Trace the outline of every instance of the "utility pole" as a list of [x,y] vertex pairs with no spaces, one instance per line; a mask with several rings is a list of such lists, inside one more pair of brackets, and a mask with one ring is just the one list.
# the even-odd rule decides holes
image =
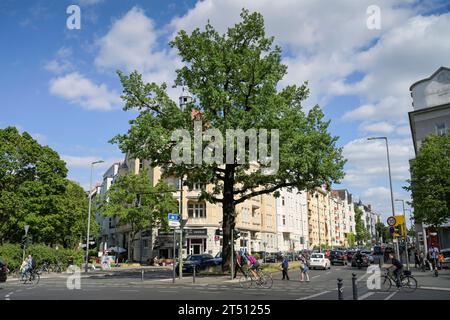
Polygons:
[[321,252],[321,244],[320,227],[320,218],[319,201],[319,195],[317,191],[316,192],[317,206],[318,222],[318,232],[319,248],[319,252]]
[[183,213],[183,177],[181,176],[179,181],[180,187],[179,207],[180,223],[181,232],[180,235],[179,264],[179,279],[182,279],[182,268],[183,258],[182,254],[183,246],[183,228],[184,226],[182,221]]
[[395,199],[395,201],[401,201],[402,203],[403,210],[404,224],[404,230],[406,233],[404,236],[405,249],[406,261],[407,266],[407,270],[409,270],[409,256],[408,252],[407,235],[407,230],[405,210],[404,201],[403,199]]

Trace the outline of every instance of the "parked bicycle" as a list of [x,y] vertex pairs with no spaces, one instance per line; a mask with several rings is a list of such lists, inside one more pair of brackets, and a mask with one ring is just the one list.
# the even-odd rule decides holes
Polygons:
[[[417,288],[417,280],[412,276],[411,271],[407,270],[404,270],[402,274],[400,276],[400,288],[406,292],[414,292]],[[383,277],[382,275],[381,282],[381,291],[390,291],[390,290],[393,285],[397,287],[397,281],[394,276],[387,268]]]
[[239,283],[242,288],[251,288],[254,284],[262,288],[269,289],[272,287],[273,283],[273,279],[271,275],[271,274],[264,272],[260,270],[254,270],[256,274],[252,273],[249,269],[247,269],[243,270],[244,274],[239,279]]

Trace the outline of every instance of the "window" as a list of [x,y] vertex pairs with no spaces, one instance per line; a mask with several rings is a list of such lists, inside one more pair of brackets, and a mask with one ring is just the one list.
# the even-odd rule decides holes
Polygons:
[[206,184],[200,183],[194,183],[193,186],[194,187],[190,190],[199,191],[206,188]]
[[284,207],[285,203],[285,199],[286,198],[282,197],[282,204]]
[[446,135],[447,133],[447,128],[445,123],[438,123],[440,124],[436,124],[435,128],[436,130],[436,134],[439,135]]
[[284,214],[282,217],[283,225],[286,225],[286,220]]
[[144,163],[144,161],[139,159],[138,162],[139,160],[139,172],[143,169]]
[[191,202],[189,203],[188,204],[188,214],[189,218],[206,218],[206,206],[204,202]]
[[148,248],[148,240],[143,240],[143,246],[144,248]]

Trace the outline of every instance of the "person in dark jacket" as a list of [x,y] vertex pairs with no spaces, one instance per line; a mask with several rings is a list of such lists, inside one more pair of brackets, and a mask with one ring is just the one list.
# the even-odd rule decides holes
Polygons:
[[288,271],[289,264],[287,255],[286,257],[285,255],[283,258],[282,264],[281,264],[283,276],[282,280],[286,280],[285,279],[289,280]]
[[400,286],[400,276],[403,271],[403,265],[399,260],[395,258],[393,253],[390,253],[390,257],[392,265],[393,266],[388,269],[393,268],[395,268],[393,272],[395,276],[396,280],[397,284],[396,282],[398,289]]

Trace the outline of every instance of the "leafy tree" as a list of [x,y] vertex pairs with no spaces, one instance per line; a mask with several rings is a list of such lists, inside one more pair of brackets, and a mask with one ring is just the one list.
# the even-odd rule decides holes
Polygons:
[[81,187],[66,179],[67,169],[64,162],[54,150],[47,146],[42,146],[27,133],[20,134],[15,127],[0,129],[0,239],[4,242],[20,242],[24,232],[24,226],[29,225],[29,233],[33,238],[34,243],[45,243],[50,245],[59,243],[71,247],[74,243],[74,238],[78,236],[80,224],[84,223],[87,210],[87,197]]
[[356,237],[354,233],[346,233],[345,238],[346,236],[347,242],[349,247],[354,247],[356,239]]
[[[231,249],[231,231],[235,229],[236,206],[249,199],[265,194],[278,194],[278,189],[295,187],[300,190],[312,190],[316,187],[338,181],[343,177],[344,160],[340,149],[336,147],[337,137],[332,137],[328,132],[329,121],[324,121],[324,115],[317,105],[308,111],[304,110],[302,104],[309,94],[306,84],[289,86],[279,89],[278,85],[288,70],[281,62],[281,49],[273,45],[274,37],[266,37],[263,18],[259,13],[251,13],[243,9],[241,15],[242,21],[232,27],[224,34],[220,34],[208,23],[204,31],[196,28],[190,35],[181,30],[170,45],[177,49],[184,64],[177,72],[176,85],[187,87],[196,98],[195,102],[189,104],[181,111],[166,93],[166,84],[144,83],[140,74],[136,72],[126,75],[119,72],[123,88],[124,110],[137,109],[141,112],[138,117],[130,122],[131,126],[127,134],[116,136],[112,141],[119,144],[120,149],[138,158],[151,160],[152,166],[161,166],[166,175],[184,176],[185,185],[190,186],[198,182],[211,184],[214,188],[202,190],[201,199],[222,205],[223,215],[222,223],[223,233],[223,270],[229,269]],[[221,160],[228,158],[226,149],[213,151],[216,162],[192,165],[189,161],[177,164],[171,160],[172,151],[177,151],[171,136],[175,129],[187,129],[193,137],[195,119],[201,119],[204,133],[207,128],[218,129],[224,138],[228,129],[256,130],[258,141],[264,138],[260,129],[267,129],[269,138],[273,138],[271,129],[279,130],[279,165],[277,171],[267,175],[265,159],[260,155],[256,165],[250,166],[249,145],[254,143],[245,138],[246,152],[244,161],[239,161],[236,149],[225,165]],[[205,149],[214,139],[202,143],[201,150]],[[274,149],[269,147],[268,154]]]
[[99,209],[105,217],[117,217],[119,225],[129,225],[131,238],[130,241],[130,256],[132,260],[134,256],[134,242],[138,233],[148,228],[158,227],[168,230],[168,225],[167,214],[171,212],[178,212],[178,206],[177,201],[173,198],[173,194],[176,190],[163,181],[158,182],[155,186],[152,185],[147,170],[143,170],[138,174],[130,173],[119,177],[107,192],[100,205]]
[[389,231],[389,228],[382,223],[381,222],[377,222],[376,227],[377,233],[380,241],[381,241],[381,237],[385,243],[388,239],[392,238],[392,236]]
[[412,193],[412,202],[411,204],[414,209],[414,216],[416,221],[436,226],[443,224],[450,218],[450,135],[445,135],[441,136],[431,135],[426,138],[423,142],[417,157],[411,161],[410,172],[411,170],[411,180],[409,180],[409,186],[403,187]]
[[355,206],[355,232],[356,230],[355,240],[359,243],[365,243],[370,235],[366,228],[365,229],[364,223],[362,219],[363,211],[357,206]]

